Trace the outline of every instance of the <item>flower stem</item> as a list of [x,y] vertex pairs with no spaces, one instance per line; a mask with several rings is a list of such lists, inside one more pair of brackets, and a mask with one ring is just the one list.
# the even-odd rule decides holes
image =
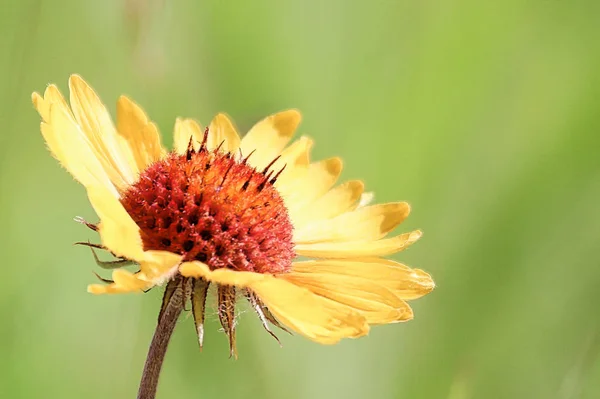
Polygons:
[[162,314],[159,320],[149,349],[141,380],[137,398],[140,399],[155,399],[157,387],[163,361],[166,353],[169,341],[174,329],[179,316],[183,309],[184,303],[184,291],[183,284],[177,284],[177,286],[162,310]]

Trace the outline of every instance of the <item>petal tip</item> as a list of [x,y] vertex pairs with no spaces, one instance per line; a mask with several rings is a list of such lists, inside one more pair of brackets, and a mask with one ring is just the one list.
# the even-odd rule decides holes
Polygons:
[[87,286],[87,292],[91,294],[97,295],[106,293],[107,292],[105,286],[103,286],[99,284],[91,284]]

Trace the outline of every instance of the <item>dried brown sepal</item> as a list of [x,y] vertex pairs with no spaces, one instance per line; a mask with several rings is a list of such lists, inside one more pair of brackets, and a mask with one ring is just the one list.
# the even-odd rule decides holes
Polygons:
[[92,273],[98,278],[98,279],[104,283],[109,284],[115,283],[114,282],[114,281],[110,279],[106,279],[102,277],[98,274],[95,272]]
[[218,297],[218,313],[221,324],[229,340],[230,352],[230,357],[233,357],[237,359],[237,352],[235,338],[235,312],[236,292],[234,286],[223,285],[219,285],[217,297]]
[[117,269],[122,267],[136,264],[137,263],[128,259],[120,259],[113,261],[104,261],[100,260],[97,254],[92,246],[89,247],[92,253],[95,261],[98,266],[104,269]]
[[98,231],[98,225],[96,224],[90,223],[88,222],[83,218],[79,216],[78,216],[74,218],[75,221],[84,225],[90,229],[94,231]]
[[106,247],[100,244],[95,244],[88,241],[89,242],[76,242],[72,245],[80,245],[89,247],[102,250],[108,251],[111,252]]
[[264,315],[265,319],[275,326],[291,335],[293,334],[279,322],[276,318],[262,302],[259,297],[254,294],[251,290],[247,289],[246,292],[246,296],[253,307],[256,310],[254,303],[258,305]]
[[158,317],[158,319],[159,323],[171,299],[173,294],[181,283],[178,279],[174,279],[170,281],[167,283],[163,296],[161,308]]
[[200,348],[202,350],[203,345],[205,312],[206,297],[210,283],[201,277],[200,279],[194,279],[191,296],[192,310],[193,315]]
[[253,294],[247,290],[245,290],[245,294],[250,304],[257,314],[261,322],[263,327],[278,343],[282,348],[282,345],[279,339],[270,328],[268,320],[265,315],[263,308],[259,302],[257,297]]

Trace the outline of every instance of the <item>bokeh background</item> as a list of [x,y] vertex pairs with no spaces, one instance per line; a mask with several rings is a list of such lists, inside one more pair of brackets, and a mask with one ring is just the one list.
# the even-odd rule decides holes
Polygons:
[[267,114],[291,107],[302,109],[304,117],[300,132],[316,138],[315,158],[341,155],[345,160],[344,178],[363,178],[378,201],[409,200],[414,211],[401,229],[423,228],[424,239],[395,258],[433,273],[439,288],[415,304],[416,319],[410,323],[373,328],[371,336],[327,347],[281,333],[283,350],[266,334],[251,311],[242,312],[238,329],[240,360],[228,360],[227,343],[214,314],[209,318],[205,350],[199,353],[190,317],[182,318],[175,333],[159,389],[159,398],[288,398],[292,399],[433,398],[600,398],[600,136],[599,2],[436,0],[432,1],[234,1],[54,0],[0,1],[0,253],[3,257],[0,296],[0,398],[134,398],[162,293],[156,290],[145,295],[95,297],[84,292],[96,269],[90,252],[71,243],[96,237],[71,219],[77,215],[96,220],[83,190],[49,155],[39,133],[39,118],[30,103],[30,93],[54,81],[65,91],[69,73],[81,73],[112,108],[121,92],[134,97],[160,126],[166,143],[170,143],[176,116],[194,117],[206,124],[216,112],[227,111],[243,131]]

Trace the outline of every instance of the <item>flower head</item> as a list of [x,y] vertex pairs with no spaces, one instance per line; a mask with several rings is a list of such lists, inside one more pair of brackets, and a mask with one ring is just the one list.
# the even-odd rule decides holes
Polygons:
[[[91,203],[100,219],[98,224],[84,223],[100,233],[101,244],[86,244],[91,247],[106,250],[118,259],[110,262],[97,261],[102,267],[115,269],[110,280],[88,286],[88,291],[94,294],[140,292],[165,283],[164,307],[177,289],[191,302],[199,338],[202,345],[205,301],[209,287],[217,286],[219,318],[229,339],[231,352],[235,354],[235,313],[237,297],[242,296],[248,300],[270,334],[270,324],[292,330],[322,344],[333,344],[343,338],[364,336],[372,325],[411,320],[413,313],[407,302],[429,293],[435,286],[429,274],[381,257],[404,250],[422,236],[418,231],[387,237],[409,215],[409,205],[403,202],[369,205],[362,181],[350,181],[334,186],[343,168],[339,157],[310,163],[311,138],[302,137],[289,145],[301,116],[295,109],[278,113],[259,121],[241,140],[229,117],[219,113],[205,130],[193,120],[177,119],[175,126],[173,151],[169,152],[162,147],[158,130],[141,108],[125,96],[118,99],[116,127],[101,100],[82,78],[74,74],[69,80],[70,106],[53,84],[48,87],[43,96],[34,92],[32,100],[42,119],[41,130],[51,152],[59,161],[86,189]],[[131,273],[122,267],[135,264],[140,270]],[[297,255],[314,259],[293,262]]]

